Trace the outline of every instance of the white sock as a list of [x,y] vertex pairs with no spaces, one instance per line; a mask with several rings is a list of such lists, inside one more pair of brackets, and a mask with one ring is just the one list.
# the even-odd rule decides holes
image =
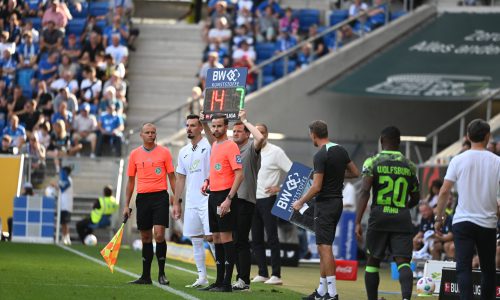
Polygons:
[[326,277],[326,279],[328,288],[328,292],[331,297],[335,297],[333,296],[337,295],[336,284],[336,276],[330,276]]
[[204,239],[202,238],[191,238],[192,242],[194,255],[194,259],[197,267],[199,279],[206,279],[207,275],[206,271],[205,258]]
[[326,294],[327,290],[327,279],[324,277],[320,277],[320,281],[319,285],[317,289],[317,293],[321,296],[324,296]]

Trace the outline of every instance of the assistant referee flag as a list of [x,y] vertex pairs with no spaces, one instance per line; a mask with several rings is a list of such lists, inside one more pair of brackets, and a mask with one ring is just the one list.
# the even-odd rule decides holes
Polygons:
[[114,267],[117,261],[118,256],[121,244],[124,226],[126,223],[128,218],[126,216],[120,228],[108,244],[100,252],[112,273],[114,272]]

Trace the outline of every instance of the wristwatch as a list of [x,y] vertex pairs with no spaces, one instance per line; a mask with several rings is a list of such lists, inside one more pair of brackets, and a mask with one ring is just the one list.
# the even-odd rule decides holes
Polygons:
[[231,202],[233,199],[235,197],[228,194],[227,196],[227,200],[228,198]]

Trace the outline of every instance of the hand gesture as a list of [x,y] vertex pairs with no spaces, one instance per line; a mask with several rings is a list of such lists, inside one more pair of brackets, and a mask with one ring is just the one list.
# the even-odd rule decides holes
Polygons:
[[173,210],[172,215],[173,219],[178,220],[180,219],[182,212],[182,208],[180,203],[177,203],[173,205]]
[[278,186],[270,186],[265,189],[265,193],[270,195],[274,195],[278,193],[280,191],[280,187]]
[[298,200],[294,202],[292,206],[295,211],[300,211],[300,210],[303,206],[304,205],[302,201]]
[[247,118],[246,111],[243,109],[242,108],[239,112],[239,119],[243,122],[247,120]]
[[206,193],[208,192],[206,192],[209,187],[209,180],[204,180],[203,184],[201,188],[201,193],[205,196],[209,195]]
[[130,208],[127,206],[126,206],[123,211],[123,215],[124,219],[128,219],[130,217],[131,213]]
[[224,200],[220,206],[220,216],[221,218],[225,215],[230,212],[230,210],[231,200],[230,200],[226,198],[226,200]]

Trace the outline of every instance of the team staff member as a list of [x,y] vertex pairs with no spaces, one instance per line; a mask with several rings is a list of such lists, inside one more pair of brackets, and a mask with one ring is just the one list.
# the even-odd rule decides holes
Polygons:
[[361,220],[370,197],[370,190],[373,190],[373,197],[366,239],[367,257],[368,257],[365,274],[365,284],[368,300],[378,300],[379,271],[380,261],[384,258],[388,247],[398,267],[402,296],[403,300],[409,300],[412,293],[413,274],[410,267],[410,261],[412,256],[413,226],[409,209],[417,205],[420,198],[418,180],[416,176],[416,166],[399,152],[400,140],[400,130],[395,127],[387,127],[381,132],[380,141],[382,148],[382,152],[366,160],[362,169],[363,179],[356,220],[356,235],[359,241],[362,237]]
[[472,144],[471,149],[460,154],[452,159],[448,167],[443,185],[440,191],[436,215],[435,232],[441,232],[445,218],[444,212],[452,188],[456,184],[458,195],[458,202],[453,219],[452,229],[455,246],[455,254],[457,274],[457,281],[460,292],[460,300],[473,299],[472,270],[472,260],[475,247],[479,257],[481,272],[481,299],[495,299],[496,275],[496,266],[495,262],[496,250],[496,231],[498,219],[498,207],[497,200],[500,178],[500,157],[486,150],[486,146],[490,139],[490,126],[485,120],[477,119],[469,123],[467,130],[467,136]]
[[215,252],[217,267],[217,281],[202,290],[218,292],[232,292],[231,281],[235,259],[235,249],[232,234],[236,224],[233,201],[237,198],[237,191],[244,178],[242,167],[242,160],[239,148],[234,142],[227,139],[228,119],[223,115],[214,115],[212,118],[212,132],[216,140],[213,144],[210,159],[210,176],[205,181],[202,187],[203,194],[210,188],[209,203],[209,216],[210,230],[212,233],[215,246]]
[[316,203],[314,211],[314,222],[316,241],[320,258],[320,281],[318,289],[304,299],[328,299],[339,300],[336,289],[335,264],[332,248],[337,224],[341,216],[343,208],[342,193],[344,178],[355,178],[359,176],[359,171],[354,163],[351,161],[347,152],[342,146],[329,141],[327,125],[324,121],[314,121],[309,125],[310,137],[315,147],[321,148],[314,156],[314,168],[313,183],[310,189],[298,200],[292,205],[296,211],[300,211],[304,204],[316,195]]
[[190,142],[180,150],[178,157],[178,162],[176,170],[176,192],[174,198],[174,206],[173,215],[174,219],[179,219],[182,212],[180,197],[186,186],[186,198],[183,227],[183,235],[190,237],[193,247],[193,254],[198,273],[198,279],[192,284],[186,287],[193,287],[195,288],[208,285],[207,275],[205,261],[204,237],[209,241],[212,241],[212,235],[209,228],[208,209],[208,197],[200,192],[200,188],[203,184],[204,180],[209,177],[211,146],[207,139],[202,136],[203,127],[199,115],[187,115],[186,122],[186,128],[187,136]]
[[169,285],[164,269],[166,256],[165,228],[168,227],[169,219],[169,199],[167,177],[170,183],[171,189],[175,194],[175,179],[174,168],[170,151],[165,147],[156,144],[156,127],[150,123],[145,123],[142,128],[140,134],[144,144],[132,151],[129,158],[128,173],[129,177],[126,192],[126,203],[123,215],[129,218],[130,214],[130,202],[135,185],[135,180],[137,176],[137,195],[136,199],[137,217],[137,224],[140,231],[143,245],[142,251],[143,269],[142,276],[138,279],[129,283],[138,284],[152,284],[150,271],[154,253],[152,242],[154,227],[154,236],[156,243],[156,253],[159,269],[158,282],[163,285]]
[[[268,127],[264,124],[256,124],[256,127],[264,137],[264,142],[261,151],[261,167],[258,173],[255,210],[252,225],[252,240],[253,252],[255,256],[259,270],[258,275],[252,279],[252,282],[262,282],[273,285],[280,285],[283,283],[281,277],[281,264],[280,245],[278,237],[278,218],[270,213],[276,200],[276,195],[280,190],[279,183],[281,174],[288,172],[292,166],[292,162],[281,148],[268,142]],[[264,230],[267,237],[267,244],[271,251],[271,264],[272,268],[271,279],[269,276],[266,260],[264,236]]]

